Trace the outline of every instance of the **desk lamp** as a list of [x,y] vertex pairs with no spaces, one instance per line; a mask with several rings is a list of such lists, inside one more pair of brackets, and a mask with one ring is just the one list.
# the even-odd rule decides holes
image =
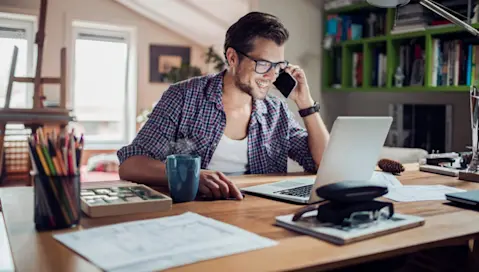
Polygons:
[[[471,119],[472,141],[472,158],[466,170],[459,172],[459,179],[477,182],[479,182],[479,159],[478,154],[479,126],[479,93],[475,85],[471,83],[470,90],[470,107]],[[463,28],[473,35],[479,38],[479,31],[470,25],[471,4],[471,0],[468,1],[468,10],[467,23],[463,21],[447,11],[448,8],[429,0],[419,0],[418,3],[455,24]],[[408,4],[411,0],[367,0],[368,3],[374,6],[386,8],[399,8]]]

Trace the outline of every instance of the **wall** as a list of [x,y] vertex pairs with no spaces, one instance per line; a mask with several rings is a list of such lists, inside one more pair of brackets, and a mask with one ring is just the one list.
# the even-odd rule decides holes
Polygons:
[[[138,60],[138,78],[137,113],[143,108],[150,107],[161,95],[169,85],[149,82],[149,47],[150,43],[192,46],[191,63],[205,69],[202,56],[206,49],[197,45],[191,41],[143,17],[112,0],[49,0],[47,13],[46,36],[44,52],[43,76],[59,76],[60,51],[61,47],[66,46],[69,59],[72,57],[70,48],[72,36],[70,27],[73,20],[91,21],[96,23],[117,25],[136,28],[137,34]],[[39,15],[40,0],[1,0],[0,5],[0,11]],[[47,85],[45,92],[49,99],[57,96],[58,89]]]
[[[290,63],[301,66],[305,71],[313,98],[321,104],[321,112],[323,119],[327,119],[327,105],[323,99],[320,91],[321,81],[320,72],[321,66],[321,35],[322,31],[321,14],[317,8],[312,3],[302,0],[258,0],[253,4],[253,9],[278,16],[282,21],[290,33],[290,39],[285,46],[285,57]],[[288,100],[290,108],[296,115],[298,121],[302,124],[302,120],[297,113],[297,108],[293,101]],[[274,93],[281,96],[279,92]]]
[[464,151],[466,146],[471,144],[471,136],[469,112],[469,92],[457,93],[424,92],[422,93],[392,93],[372,92],[370,93],[350,93],[348,99],[348,106],[347,115],[363,115],[367,116],[376,115],[388,115],[388,105],[391,103],[406,103],[429,104],[451,104],[453,107],[453,128],[452,151]]

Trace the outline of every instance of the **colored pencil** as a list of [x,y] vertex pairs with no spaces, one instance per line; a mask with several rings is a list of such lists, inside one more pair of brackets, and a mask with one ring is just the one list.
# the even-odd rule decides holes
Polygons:
[[36,210],[35,220],[37,224],[52,228],[58,225],[70,225],[78,221],[80,212],[75,197],[78,197],[79,193],[74,191],[81,186],[75,186],[75,182],[79,182],[79,169],[84,142],[84,136],[78,137],[74,136],[74,131],[59,133],[54,132],[50,134],[45,134],[42,128],[38,128],[28,139],[29,150],[35,182],[35,192],[38,201],[35,206]]

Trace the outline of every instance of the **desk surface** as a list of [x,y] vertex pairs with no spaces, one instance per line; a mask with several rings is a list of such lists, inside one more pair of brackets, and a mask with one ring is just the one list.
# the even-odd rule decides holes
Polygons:
[[[278,246],[192,264],[174,269],[185,271],[224,271],[307,270],[329,269],[402,254],[429,247],[468,241],[479,236],[479,212],[461,209],[450,205],[444,205],[445,201],[435,201],[395,203],[395,211],[402,213],[419,215],[427,218],[424,226],[387,235],[344,246],[338,246],[304,235],[298,234],[274,225],[275,216],[293,213],[302,206],[247,195],[243,201],[194,202],[177,204],[168,212],[152,213],[94,219],[83,216],[80,227],[66,231],[72,231],[110,224],[179,214],[190,211],[228,223],[280,242]],[[33,192],[31,187],[0,189],[0,196],[14,260],[17,271],[100,271],[97,267],[73,252],[52,238],[52,233],[67,232],[61,231],[36,233],[33,222]],[[455,178],[417,171],[417,168],[405,172],[397,178],[405,185],[419,184],[424,185],[441,184],[470,190],[479,188],[479,184],[462,181]],[[284,179],[284,176],[244,176],[233,178],[240,187]]]

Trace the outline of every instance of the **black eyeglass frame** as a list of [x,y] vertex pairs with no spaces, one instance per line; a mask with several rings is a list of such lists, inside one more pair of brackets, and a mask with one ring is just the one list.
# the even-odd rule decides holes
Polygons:
[[[241,51],[234,48],[233,48],[236,52],[246,57],[255,62],[255,72],[259,74],[265,74],[269,72],[272,68],[276,69],[277,66],[283,64],[284,64],[284,68],[281,68],[280,66],[279,73],[285,72],[284,71],[284,70],[289,64],[289,62],[287,60],[278,62],[273,62],[266,60],[260,60],[256,59]],[[258,72],[258,63],[266,63],[270,66],[269,67],[265,72]]]

